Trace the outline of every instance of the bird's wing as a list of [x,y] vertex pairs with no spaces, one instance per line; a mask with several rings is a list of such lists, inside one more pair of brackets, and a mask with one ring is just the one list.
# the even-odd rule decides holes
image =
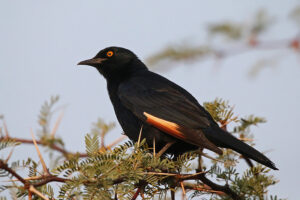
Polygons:
[[172,136],[184,141],[200,147],[207,148],[221,155],[222,151],[209,141],[205,136],[202,130],[210,127],[214,123],[210,116],[187,91],[160,76],[156,75],[156,76],[139,77],[133,78],[121,84],[118,90],[118,96],[120,99],[122,104],[134,113],[138,118],[151,125]]

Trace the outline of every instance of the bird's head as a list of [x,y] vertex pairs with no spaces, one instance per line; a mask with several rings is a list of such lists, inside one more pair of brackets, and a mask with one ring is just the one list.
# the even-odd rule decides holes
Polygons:
[[119,47],[107,47],[99,52],[96,56],[91,59],[85,60],[78,63],[78,65],[87,65],[95,67],[105,78],[115,77],[117,76],[119,77],[135,71],[139,69],[147,69],[146,67],[138,58],[134,53],[127,49]]

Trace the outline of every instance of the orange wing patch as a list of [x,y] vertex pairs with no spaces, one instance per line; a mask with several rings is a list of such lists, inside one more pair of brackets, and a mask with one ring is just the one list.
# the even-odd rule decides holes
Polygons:
[[179,130],[180,126],[175,123],[168,121],[162,119],[154,116],[145,112],[143,113],[147,118],[146,122],[150,124],[164,132],[168,133],[173,136],[179,139],[185,140],[188,138],[180,131]]
[[201,131],[201,130],[188,129],[188,128],[181,127],[177,124],[160,118],[154,116],[148,113],[144,112],[143,114],[147,117],[146,121],[147,123],[172,136],[177,138],[194,145],[201,147],[206,148],[220,155],[224,152],[220,149],[215,145],[209,141]]

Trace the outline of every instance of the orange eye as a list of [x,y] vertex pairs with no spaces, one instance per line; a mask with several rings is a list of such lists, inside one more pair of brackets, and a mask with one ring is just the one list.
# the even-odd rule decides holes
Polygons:
[[109,57],[113,56],[114,52],[113,54],[113,51],[109,51],[105,54]]

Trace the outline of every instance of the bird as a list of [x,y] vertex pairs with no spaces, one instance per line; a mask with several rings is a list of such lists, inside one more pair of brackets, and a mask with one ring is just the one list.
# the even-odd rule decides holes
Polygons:
[[176,157],[186,152],[201,149],[207,149],[220,155],[223,153],[222,148],[229,148],[239,153],[243,156],[258,162],[274,170],[278,170],[275,165],[271,160],[254,148],[240,140],[219,126],[206,109],[186,90],[180,86],[166,78],[154,72],[150,71],[147,67],[132,51],[121,47],[112,46],[100,50],[93,58],[79,62],[78,65],[87,65],[96,68],[103,76],[106,80],[108,93],[113,106],[116,117],[124,132],[132,141],[136,142],[140,139],[146,139],[146,143],[151,147],[158,151],[163,151],[163,154],[170,154]]

